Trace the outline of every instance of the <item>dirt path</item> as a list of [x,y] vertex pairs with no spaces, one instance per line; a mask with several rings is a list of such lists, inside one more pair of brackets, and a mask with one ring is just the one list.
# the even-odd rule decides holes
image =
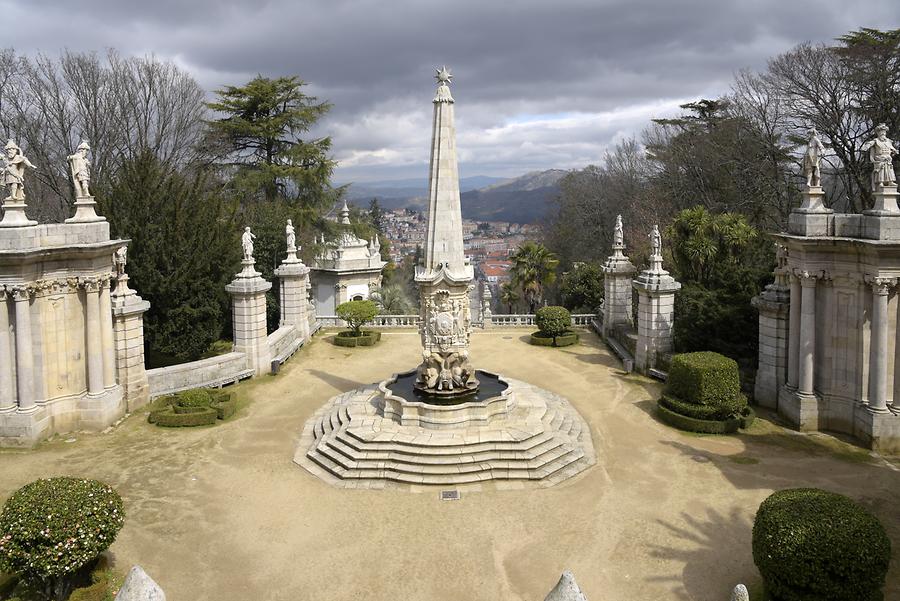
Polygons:
[[249,402],[236,419],[211,429],[159,430],[137,414],[107,435],[77,435],[77,442],[54,441],[29,452],[0,451],[0,499],[38,476],[71,475],[98,478],[113,484],[126,499],[127,523],[112,549],[121,568],[139,563],[162,585],[171,601],[207,599],[221,601],[361,599],[370,600],[542,600],[563,569],[571,569],[590,599],[676,599],[714,601],[726,599],[735,583],[758,581],[749,546],[755,508],[773,490],[797,486],[824,487],[863,500],[887,526],[896,550],[885,598],[900,598],[900,472],[885,462],[868,463],[866,454],[824,435],[800,436],[763,423],[742,437],[698,437],[681,434],[655,421],[650,412],[660,387],[647,379],[622,374],[618,363],[591,333],[581,345],[558,350],[525,345],[527,331],[506,329],[475,333],[471,349],[476,367],[504,373],[566,396],[590,422],[600,461],[596,467],[561,485],[547,490],[463,490],[461,501],[439,501],[437,490],[420,493],[334,489],[290,461],[305,419],[331,396],[415,366],[420,352],[415,332],[387,333],[376,348],[342,349],[320,337],[294,357],[280,375],[239,385],[237,392]]

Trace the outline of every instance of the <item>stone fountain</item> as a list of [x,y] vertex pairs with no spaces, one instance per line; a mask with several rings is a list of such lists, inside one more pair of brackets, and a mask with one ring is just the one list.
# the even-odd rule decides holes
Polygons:
[[459,485],[495,480],[515,480],[549,486],[576,474],[596,462],[588,426],[566,399],[527,383],[473,368],[470,358],[471,321],[469,295],[475,276],[464,254],[454,123],[454,100],[449,89],[452,75],[445,66],[437,71],[438,86],[433,102],[433,133],[430,165],[428,224],[423,264],[416,268],[415,279],[419,288],[422,361],[418,367],[385,380],[332,398],[306,424],[293,461],[327,481],[343,487],[382,488],[390,483],[418,485]]

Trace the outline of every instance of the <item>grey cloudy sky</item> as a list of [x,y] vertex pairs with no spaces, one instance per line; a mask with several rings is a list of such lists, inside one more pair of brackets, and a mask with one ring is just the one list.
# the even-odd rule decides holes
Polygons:
[[116,48],[124,54],[152,54],[173,60],[191,72],[207,89],[244,82],[258,73],[269,76],[298,74],[310,84],[309,91],[335,104],[321,131],[333,136],[338,181],[426,177],[435,66],[447,64],[453,72],[461,175],[513,176],[536,169],[577,167],[601,161],[604,150],[617,140],[638,133],[652,117],[672,115],[679,103],[726,93],[735,70],[764,67],[767,59],[804,41],[826,42],[857,27],[900,28],[898,0],[566,0],[518,1],[476,0],[431,1],[417,0],[157,0],[153,1],[85,0],[78,2],[0,0],[6,36],[1,43],[23,52]]

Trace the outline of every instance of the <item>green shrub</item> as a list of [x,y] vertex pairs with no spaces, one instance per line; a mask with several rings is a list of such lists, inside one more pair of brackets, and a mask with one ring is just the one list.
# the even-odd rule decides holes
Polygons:
[[536,332],[532,333],[529,339],[530,344],[540,346],[547,346],[562,347],[569,346],[578,342],[579,338],[578,334],[571,331],[567,331],[555,337],[546,334],[542,332]]
[[369,346],[373,346],[381,339],[381,333],[376,331],[366,330],[361,330],[358,334],[350,330],[338,332],[334,340],[334,345],[345,347]]
[[547,306],[537,310],[535,316],[535,323],[542,334],[555,338],[567,332],[571,326],[571,316],[568,310],[560,306]]
[[122,576],[117,572],[111,569],[98,569],[91,573],[92,585],[74,590],[67,601],[114,601],[116,593],[122,585],[124,580]]
[[741,393],[738,367],[735,361],[717,353],[709,352],[697,352],[675,355],[671,360],[665,394],[685,403],[718,408],[716,412],[711,412],[705,419],[725,419],[737,416],[746,405],[746,399]]
[[712,434],[728,434],[736,432],[741,426],[743,418],[737,417],[721,420],[714,420],[700,419],[687,416],[667,408],[663,403],[661,399],[657,406],[657,416],[665,423],[681,430],[692,432]]
[[181,392],[176,395],[177,399],[175,404],[180,407],[187,408],[202,408],[209,407],[212,400],[209,390],[204,388],[198,388]]
[[891,556],[891,543],[879,521],[862,506],[845,496],[818,489],[789,489],[773,493],[760,506],[753,526],[752,543],[754,561],[764,580],[767,589],[772,597],[781,601],[879,601],[884,598],[881,591]]
[[363,325],[373,320],[378,313],[377,305],[372,300],[358,300],[341,303],[336,309],[336,313],[342,320],[346,322],[355,335],[359,336]]
[[217,418],[224,421],[235,414],[237,407],[237,400],[231,393],[220,391],[213,392],[213,401],[211,405],[217,412]]
[[11,573],[17,573],[25,580],[34,584],[46,599],[65,600],[74,586],[74,576],[110,546],[124,523],[124,508],[121,498],[110,486],[95,480],[58,477],[38,480],[19,489],[7,501],[0,516],[0,570]]
[[154,422],[157,426],[166,427],[190,427],[214,424],[218,418],[218,413],[217,409],[212,407],[200,408],[189,413],[176,413],[173,406],[168,409],[159,411],[155,415]]

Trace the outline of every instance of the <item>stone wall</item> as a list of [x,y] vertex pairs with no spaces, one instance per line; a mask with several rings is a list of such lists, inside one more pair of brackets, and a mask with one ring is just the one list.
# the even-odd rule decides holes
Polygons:
[[249,364],[248,356],[244,353],[233,352],[192,362],[147,370],[150,398],[156,398],[167,394],[200,387],[217,387],[236,382],[254,375],[255,371]]

